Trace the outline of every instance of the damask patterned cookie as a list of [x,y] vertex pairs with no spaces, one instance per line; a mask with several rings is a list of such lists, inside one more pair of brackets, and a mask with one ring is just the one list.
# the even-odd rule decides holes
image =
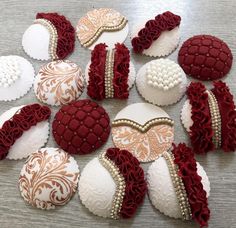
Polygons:
[[109,136],[110,132],[110,120],[108,115],[104,108],[96,103],[88,99],[83,99],[85,100],[76,101],[62,107],[56,114],[53,121],[52,126],[52,130],[54,138],[56,142],[62,149],[71,154],[87,154],[92,152],[101,147],[107,140]]
[[107,218],[119,219],[122,218],[128,219],[134,216],[138,208],[142,203],[146,193],[147,187],[144,175],[144,172],[136,158],[126,150],[121,150],[117,148],[110,148],[105,152],[104,152],[89,162],[84,168],[79,181],[79,195],[82,202],[89,211],[96,215]]
[[206,227],[210,216],[210,211],[208,207],[208,198],[210,194],[210,182],[203,168],[194,158],[194,154],[192,150],[184,144],[177,145],[174,145],[170,152],[165,152],[154,162],[150,166],[147,172],[148,191],[150,200],[154,207],[166,215],[177,219],[178,218],[185,220],[193,220],[198,223],[200,227]]
[[168,59],[158,59],[149,62],[142,66],[137,75],[136,80],[136,84],[138,91],[143,98],[150,103],[152,103],[161,106],[169,105],[173,104],[177,102],[182,98],[185,93],[187,85],[187,79],[185,74],[181,67],[173,61]]
[[33,153],[32,153],[25,163],[21,171],[19,179],[19,188],[21,195],[25,201],[34,207],[47,210],[51,209],[55,209],[55,207],[65,205],[72,197],[76,191],[78,183],[79,173],[79,168],[77,163],[74,158],[67,153],[60,149],[56,148],[43,148]]
[[11,56],[1,56],[0,59],[0,101],[11,101],[19,98],[25,95],[30,89],[32,87],[35,75],[34,69],[30,62],[23,58],[23,57],[13,55]]
[[121,110],[116,116],[112,123],[112,135],[113,141],[115,146],[121,149],[126,149],[134,155],[139,161],[144,162],[148,162],[154,160],[165,151],[169,149],[174,139],[174,122],[165,111],[158,107],[147,103],[137,103],[128,106]]
[[49,125],[48,120],[51,113],[50,109],[46,106],[42,106],[38,104],[31,104],[12,108],[3,113],[0,117],[0,160],[5,158],[12,159],[21,159],[29,156],[33,152],[44,146],[47,141],[49,134]]
[[22,45],[25,52],[32,58],[39,60],[47,60],[52,59],[50,60],[64,59],[73,52],[75,43],[75,30],[71,24],[69,20],[68,20],[62,15],[55,13],[37,13],[36,18],[33,24],[27,28],[23,35],[22,41]]
[[230,71],[232,64],[233,57],[231,51],[226,43],[220,39],[216,37],[209,35],[198,35],[192,37],[185,41],[179,51],[178,58],[179,63],[187,75],[200,80],[214,80],[219,79],[225,76]]
[[118,12],[112,9],[106,8],[98,8],[100,9],[95,9],[91,11],[87,12],[87,14],[78,21],[77,28],[77,36],[82,46],[83,46],[92,50],[97,44],[102,43],[106,43],[110,49],[117,43],[123,43],[128,35],[128,22],[126,18]]
[[69,103],[78,99],[82,93],[84,88],[84,78],[81,69],[74,63],[69,60],[58,60],[49,63],[41,67],[36,77],[34,84],[34,91],[37,98],[42,102],[47,104],[56,106],[63,105]]

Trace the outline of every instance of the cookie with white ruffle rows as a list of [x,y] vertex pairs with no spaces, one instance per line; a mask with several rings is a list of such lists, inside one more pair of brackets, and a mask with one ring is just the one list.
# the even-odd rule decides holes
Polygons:
[[187,79],[185,74],[181,67],[173,61],[168,59],[156,59],[158,60],[153,60],[147,63],[138,71],[136,79],[136,85],[137,89],[140,94],[147,102],[160,106],[164,106],[173,104],[179,101],[185,93],[187,85]]

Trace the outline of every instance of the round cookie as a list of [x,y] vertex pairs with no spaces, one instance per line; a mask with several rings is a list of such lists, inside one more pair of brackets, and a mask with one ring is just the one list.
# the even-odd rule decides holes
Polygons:
[[33,153],[32,153],[25,163],[21,171],[19,179],[19,188],[21,195],[25,201],[34,207],[47,210],[54,209],[59,206],[65,205],[72,197],[77,189],[79,173],[79,168],[77,163],[74,158],[67,153],[60,149],[56,148],[43,148]]
[[184,72],[178,64],[171,60],[167,59],[158,59],[149,62],[142,66],[140,70],[138,71],[136,79],[136,84],[138,91],[143,98],[150,103],[155,104],[161,106],[170,105],[175,103],[179,101],[185,93],[187,85],[187,80]]
[[222,40],[214,36],[208,35],[198,35],[192,37],[185,41],[179,51],[178,57],[178,61],[181,67],[182,67],[186,74],[194,78],[205,81],[208,80],[214,80],[219,79],[225,76],[230,71],[232,64],[233,58],[232,53],[227,44]]
[[101,147],[107,140],[109,136],[110,132],[110,120],[108,115],[102,106],[100,106],[96,103],[88,99],[77,101],[71,103],[67,105],[62,106],[60,110],[56,114],[53,121],[52,126],[52,130],[54,138],[56,142],[62,149],[71,154],[87,154],[92,152]]
[[129,28],[128,27],[128,22],[126,18],[118,12],[112,9],[106,8],[98,8],[100,9],[95,9],[91,11],[87,12],[87,14],[79,20],[76,28],[77,36],[82,46],[93,50],[96,45],[100,43],[105,43],[109,48],[113,48],[116,43],[123,43],[127,37]]
[[1,56],[0,59],[0,101],[10,101],[15,100],[25,95],[30,89],[32,87],[35,75],[34,69],[30,62],[22,57],[13,55],[9,55],[11,56]]
[[66,104],[76,100],[80,97],[83,91],[84,87],[84,78],[81,69],[74,63],[69,60],[58,60],[49,63],[41,67],[36,77],[34,84],[34,91],[37,98],[42,102],[50,105],[57,106]]
[[155,160],[162,153],[170,148],[173,142],[174,138],[174,128],[173,126],[174,122],[165,111],[158,107],[147,103],[136,103],[128,106],[123,109],[117,114],[112,123],[112,134],[113,142],[115,146],[121,149],[126,149],[132,153],[139,161],[143,162],[147,162]]
[[120,150],[117,148],[109,148],[108,150],[90,161],[83,170],[79,182],[79,196],[81,201],[86,208],[94,214],[106,218],[111,218],[116,219],[123,218],[127,219],[133,217],[136,211],[143,201],[147,190],[146,182],[144,176],[144,172],[136,158],[131,155],[127,150]]

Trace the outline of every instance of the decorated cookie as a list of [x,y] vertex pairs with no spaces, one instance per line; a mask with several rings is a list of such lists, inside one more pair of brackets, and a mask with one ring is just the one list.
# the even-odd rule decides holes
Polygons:
[[113,48],[116,42],[123,43],[128,35],[128,22],[126,18],[118,12],[112,9],[106,8],[101,8],[99,9],[95,9],[91,11],[87,12],[87,14],[79,20],[76,30],[78,38],[82,46],[83,46],[92,50],[97,44],[102,43],[106,43],[109,48]]
[[177,219],[177,218],[185,220],[193,220],[198,223],[202,227],[206,227],[210,216],[210,211],[208,207],[208,199],[210,192],[210,182],[202,166],[194,159],[194,155],[191,149],[184,144],[176,145],[174,145],[172,151],[163,153],[156,161],[152,163],[148,170],[147,175],[148,189],[149,197],[153,206],[166,215]]
[[179,51],[178,58],[179,63],[187,75],[200,80],[215,80],[224,77],[230,71],[232,64],[233,57],[231,51],[226,43],[218,38],[210,35],[198,35],[192,37],[185,41]]
[[60,149],[56,148],[43,148],[33,153],[32,153],[25,163],[21,171],[19,179],[19,188],[21,195],[25,201],[34,207],[47,210],[51,209],[55,209],[56,206],[61,206],[66,204],[73,196],[77,189],[79,173],[79,168],[77,163],[74,158],[67,153]]
[[110,132],[110,121],[109,117],[104,108],[100,106],[96,103],[88,99],[76,101],[62,107],[56,114],[52,124],[52,130],[54,138],[56,142],[62,149],[71,154],[87,154],[92,152],[101,147],[107,140],[109,136]]
[[187,84],[186,76],[184,72],[179,65],[171,60],[167,59],[159,59],[148,62],[144,65],[138,72],[136,80],[136,84],[138,91],[143,98],[150,103],[152,103],[161,106],[170,105],[175,103],[179,101],[185,93]]
[[75,30],[69,21],[63,16],[56,13],[38,13],[35,20],[33,25],[29,26],[25,32],[22,39],[22,44],[23,48],[28,55],[32,58],[39,60],[47,60],[51,59],[52,60],[63,59],[73,52],[75,43]]
[[105,98],[127,99],[129,95],[129,90],[133,86],[135,78],[135,70],[134,66],[130,61],[130,54],[128,49],[125,45],[121,44],[116,44],[114,49],[110,50],[106,50],[107,45],[103,44],[97,44],[91,54],[91,60],[87,66],[86,69],[85,75],[88,86],[87,89],[87,94],[92,98],[97,100],[101,100]]
[[117,148],[109,148],[108,150],[92,160],[86,165],[81,175],[79,182],[79,195],[82,202],[88,210],[97,215],[103,217],[116,219],[123,218],[125,219],[133,217],[137,209],[142,203],[146,193],[147,187],[144,175],[144,172],[136,158],[126,150],[120,150]]
[[212,150],[217,149],[221,149],[226,152],[232,151],[236,151],[236,108],[234,102],[233,96],[230,92],[228,86],[224,82],[220,81],[215,81],[212,85],[215,87],[208,91],[203,84],[199,82],[192,82],[188,88],[187,93],[188,98],[185,103],[182,110],[181,115],[181,119],[184,126],[189,134],[193,149],[195,153],[205,153]]
[[81,69],[74,63],[68,60],[58,60],[49,63],[41,67],[37,76],[34,83],[34,90],[37,98],[42,102],[47,104],[56,106],[63,105],[69,103],[78,99],[82,93],[84,88],[84,78]]
[[26,157],[30,155],[33,151],[37,150],[43,146],[47,142],[49,131],[49,126],[48,119],[50,116],[51,112],[48,107],[37,104],[31,104],[23,106],[14,107],[3,113],[0,117],[0,160],[5,158],[12,159],[21,159]]
[[158,57],[167,56],[175,50],[178,45],[180,37],[179,24],[180,26],[181,17],[172,13],[168,11],[158,15],[155,18],[144,22],[134,28],[132,32],[132,38],[131,42],[133,47],[134,52],[142,54],[149,56]]
[[11,55],[13,56],[1,56],[0,59],[0,101],[11,101],[19,98],[25,95],[30,89],[33,84],[34,79],[35,75],[34,69],[30,62],[29,62],[25,59],[23,57],[17,56]]
[[132,153],[139,161],[143,162],[147,162],[155,160],[162,153],[170,148],[173,142],[174,138],[174,128],[173,126],[174,122],[165,111],[158,107],[147,103],[137,103],[128,106],[121,110],[116,116],[112,124],[112,135],[113,141],[115,146],[121,149],[126,149]]

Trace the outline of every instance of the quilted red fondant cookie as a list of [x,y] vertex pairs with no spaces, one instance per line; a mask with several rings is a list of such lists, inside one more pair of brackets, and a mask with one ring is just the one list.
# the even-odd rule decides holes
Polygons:
[[215,80],[223,77],[230,71],[232,64],[233,57],[231,51],[226,43],[222,40],[216,37],[209,35],[198,35],[192,37],[185,41],[180,49],[178,56],[178,60],[185,73],[194,78],[201,80]]
[[60,147],[64,150],[71,154],[88,154],[102,146],[107,140],[110,132],[110,121],[109,117],[104,108],[100,106],[96,103],[88,99],[84,99],[79,101],[73,102],[71,104],[63,106],[56,114],[52,124],[53,134],[55,140]]

